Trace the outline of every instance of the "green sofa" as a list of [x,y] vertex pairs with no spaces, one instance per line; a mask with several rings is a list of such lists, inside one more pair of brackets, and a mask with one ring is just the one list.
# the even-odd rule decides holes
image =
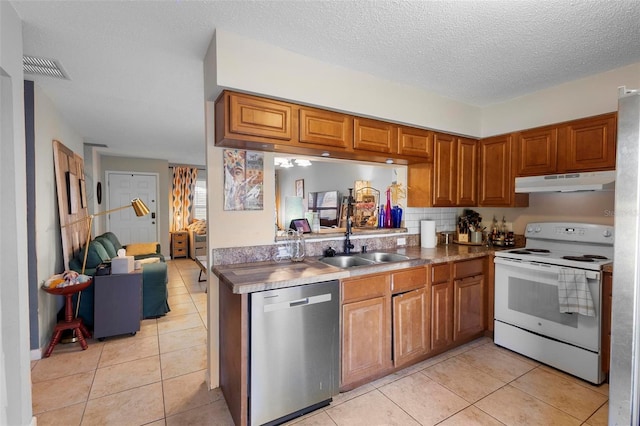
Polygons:
[[[162,316],[169,312],[167,283],[168,279],[165,259],[160,250],[160,244],[157,244],[155,253],[137,255],[133,258],[137,260],[146,258],[157,257],[160,262],[143,264],[142,268],[143,280],[143,318],[153,318]],[[93,276],[99,264],[104,263],[117,256],[117,251],[124,247],[126,251],[126,246],[122,246],[113,232],[107,232],[90,241],[85,270],[85,274]],[[89,328],[93,328],[94,296],[93,284],[82,292],[78,314]],[[84,246],[69,263],[70,269],[81,273],[84,253]],[[73,304],[77,303],[75,295]]]

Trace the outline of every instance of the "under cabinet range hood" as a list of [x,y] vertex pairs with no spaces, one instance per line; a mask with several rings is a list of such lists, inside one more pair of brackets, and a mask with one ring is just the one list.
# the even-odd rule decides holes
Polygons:
[[515,177],[515,193],[561,192],[592,191],[611,191],[615,189],[615,171],[600,171],[596,172],[587,172],[527,177]]

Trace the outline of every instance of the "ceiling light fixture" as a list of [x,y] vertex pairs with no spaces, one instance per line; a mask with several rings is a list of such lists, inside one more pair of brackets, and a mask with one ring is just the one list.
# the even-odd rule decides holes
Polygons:
[[70,80],[61,66],[56,60],[25,55],[23,57],[23,71],[25,74],[46,76]]
[[326,151],[325,151],[321,153],[321,156],[324,157],[329,157],[330,155],[330,153]]
[[274,164],[276,167],[289,168],[294,167],[294,164],[301,167],[307,167],[312,165],[311,161],[307,159],[297,159],[293,160],[288,158],[274,157]]
[[386,164],[393,164],[394,162],[394,160],[390,158],[389,158],[385,160]]

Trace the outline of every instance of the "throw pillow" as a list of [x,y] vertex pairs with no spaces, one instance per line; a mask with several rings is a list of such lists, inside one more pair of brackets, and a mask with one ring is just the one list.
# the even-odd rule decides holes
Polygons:
[[[87,254],[86,267],[88,269],[96,268],[99,264],[110,259],[110,257],[105,249],[100,242],[94,240],[89,243],[89,249]],[[83,260],[84,254],[84,247],[77,255],[81,265]]]
[[100,242],[106,251],[110,259],[111,258],[116,257],[117,253],[117,251],[114,246],[112,242],[107,237],[103,236],[99,236],[95,238],[96,239],[94,240]]
[[133,256],[139,255],[152,254],[156,253],[157,249],[157,242],[150,243],[135,243],[129,244],[125,247],[126,251],[126,255]]

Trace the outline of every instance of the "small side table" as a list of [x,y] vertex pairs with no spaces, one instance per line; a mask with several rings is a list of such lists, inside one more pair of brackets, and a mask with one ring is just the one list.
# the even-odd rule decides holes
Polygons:
[[107,337],[124,334],[134,335],[139,331],[143,312],[142,301],[142,269],[123,274],[115,274],[96,276],[94,278],[94,339],[103,340]]
[[43,290],[51,294],[65,296],[65,317],[63,321],[59,321],[55,327],[53,335],[49,345],[46,350],[44,356],[45,358],[50,356],[56,344],[60,342],[63,331],[70,329],[75,331],[78,340],[83,350],[87,349],[88,345],[85,339],[91,337],[91,335],[83,323],[82,318],[74,318],[72,295],[76,293],[82,291],[91,285],[92,279],[84,283],[60,288],[51,288],[43,287]]
[[185,231],[176,231],[171,233],[171,256],[173,259],[181,257],[187,257],[188,253],[188,233]]

